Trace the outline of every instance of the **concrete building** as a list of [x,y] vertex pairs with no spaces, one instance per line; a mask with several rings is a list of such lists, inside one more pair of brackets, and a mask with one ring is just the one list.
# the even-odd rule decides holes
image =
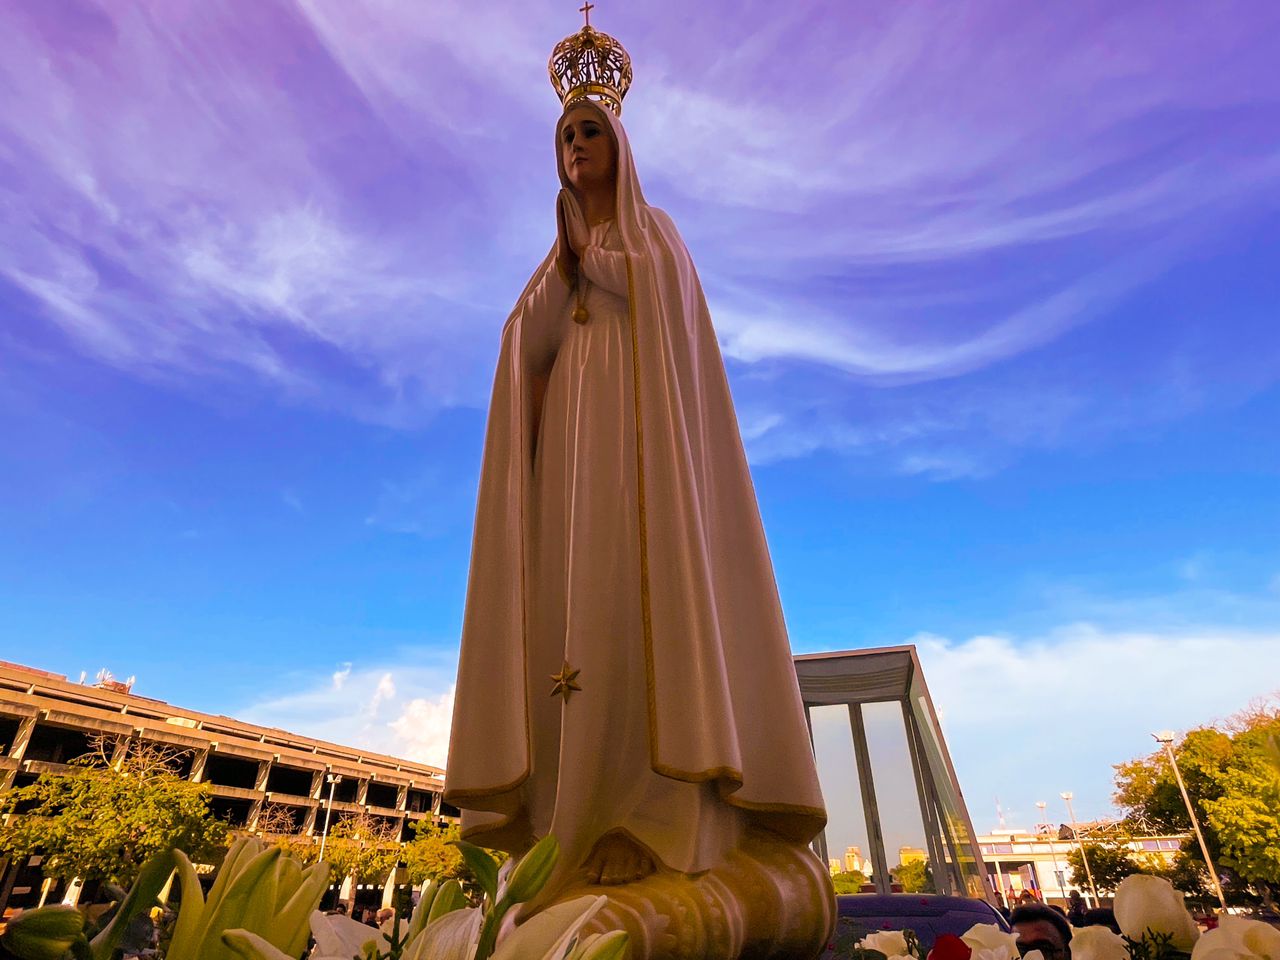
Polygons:
[[[182,776],[211,786],[211,811],[235,827],[253,830],[265,805],[289,811],[300,834],[319,838],[332,791],[332,819],[361,813],[375,818],[404,841],[412,838],[412,825],[418,820],[455,818],[459,811],[441,802],[444,778],[443,769],[178,707],[132,693],[131,685],[104,678],[94,685],[71,682],[59,675],[0,661],[0,792],[34,783],[42,773],[66,771],[68,762],[89,752],[93,737],[130,738],[186,750],[179,764]],[[0,862],[0,915],[9,906],[32,906],[41,895],[58,897],[60,892],[42,888],[38,856],[25,863]]]
[[844,857],[844,872],[859,872],[868,877],[872,875],[873,868],[870,860],[864,857],[860,847],[856,845],[846,846]]
[[[979,836],[978,840],[992,889],[1001,893],[1006,899],[1019,896],[1024,890],[1030,890],[1039,900],[1066,906],[1071,890],[1078,890],[1089,905],[1094,905],[1087,885],[1071,884],[1068,854],[1077,847],[1069,826],[1055,827],[1045,825],[1035,833],[1014,829]],[[1186,835],[1159,835],[1136,837],[1119,837],[1105,824],[1081,824],[1081,838],[1087,844],[1102,840],[1127,846],[1139,860],[1156,857],[1170,863],[1185,839]],[[1103,895],[1104,906],[1110,899]]]

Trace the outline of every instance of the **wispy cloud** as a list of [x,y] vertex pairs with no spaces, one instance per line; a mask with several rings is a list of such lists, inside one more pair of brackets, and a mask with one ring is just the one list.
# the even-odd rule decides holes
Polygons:
[[[497,327],[552,234],[551,93],[541,84],[547,48],[573,25],[550,0],[510,7],[380,0],[267,0],[249,12],[90,3],[71,10],[26,6],[0,41],[0,78],[11,92],[0,115],[3,156],[0,280],[23,293],[74,348],[138,376],[189,386],[263,384],[289,401],[401,426],[416,424],[442,407],[484,405]],[[823,13],[831,29],[814,29],[816,12],[749,1],[728,16],[711,4],[672,32],[665,17],[611,9],[608,24],[633,49],[638,77],[625,114],[651,197],[671,208],[694,250],[728,354],[748,370],[831,370],[830,396],[850,403],[865,384],[883,388],[962,377],[1030,356],[1087,325],[1109,321],[1124,301],[1264,208],[1280,177],[1280,155],[1253,132],[1274,116],[1265,12],[1243,1],[1235,14],[1140,4],[1120,14],[1093,3],[1046,16],[1010,2],[941,11],[928,2]],[[805,442],[772,444],[773,454],[868,443],[911,427],[896,423],[808,432]],[[739,398],[792,431],[799,413],[739,375]]]
[[[1151,731],[1173,728],[1181,731],[1220,720],[1242,709],[1251,699],[1276,693],[1280,684],[1260,666],[1280,661],[1280,632],[1253,632],[1219,628],[1173,632],[1105,630],[1080,622],[1037,637],[980,636],[958,641],[924,633],[913,637],[975,827],[983,833],[996,827],[995,798],[1001,799],[1009,826],[1031,827],[1038,821],[1037,800],[1048,802],[1047,816],[1060,823],[1067,818],[1058,794],[1071,789],[1080,818],[1112,815],[1113,765],[1152,752]],[[828,841],[835,850],[864,840],[846,717],[828,707],[815,723],[815,738],[829,813]],[[868,731],[881,742],[872,744],[877,792],[886,817],[887,845],[921,845],[920,825],[915,810],[914,784],[896,762],[906,754],[889,752],[894,742],[877,714]]]
[[[1081,622],[1039,637],[977,636],[961,642],[924,634],[914,638],[961,778],[979,824],[990,819],[982,804],[998,793],[1029,819],[1036,799],[1054,800],[1062,790],[1074,790],[1081,816],[1103,815],[1110,809],[1113,772],[1109,766],[1152,751],[1151,731],[1168,728],[1183,730],[1222,719],[1243,708],[1250,699],[1274,693],[1280,686],[1261,666],[1280,661],[1280,632],[1208,628],[1173,631],[1108,631]],[[1008,795],[1016,782],[1021,796]]]
[[294,689],[282,696],[273,696],[248,704],[238,712],[244,719],[306,735],[441,766],[446,762],[451,718],[456,654],[440,653],[426,666],[418,654],[409,663],[343,664],[330,676],[296,674],[287,679]]

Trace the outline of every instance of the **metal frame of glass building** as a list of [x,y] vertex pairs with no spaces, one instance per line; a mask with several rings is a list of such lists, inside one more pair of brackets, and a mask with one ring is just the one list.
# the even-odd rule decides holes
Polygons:
[[[794,661],[812,739],[814,727],[813,713],[816,708],[847,706],[853,753],[848,759],[856,771],[858,797],[843,801],[855,805],[859,800],[865,822],[872,882],[877,893],[893,892],[881,813],[884,797],[877,799],[876,778],[902,773],[885,769],[887,764],[909,760],[935,893],[991,899],[981,853],[914,646],[904,646],[800,655]],[[876,764],[868,741],[866,712],[872,704],[898,704],[900,708],[907,756],[887,757],[882,749]],[[829,862],[826,831],[814,841],[815,850],[824,862]],[[842,801],[840,797],[826,796],[828,811]],[[903,804],[903,797],[893,797],[894,804]],[[821,775],[824,757],[818,756]]]

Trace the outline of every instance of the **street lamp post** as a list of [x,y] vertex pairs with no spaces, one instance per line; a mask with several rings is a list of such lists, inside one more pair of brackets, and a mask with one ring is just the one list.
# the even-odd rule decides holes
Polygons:
[[1172,746],[1174,735],[1173,731],[1163,731],[1152,736],[1164,749],[1174,774],[1209,873],[1215,891],[1223,911],[1227,910],[1226,900],[1204,838],[1178,766]]
[[329,785],[329,794],[319,854],[319,859],[323,861],[333,804],[335,787],[342,779],[341,775],[329,773],[326,776],[326,781]]
[[1068,791],[1060,794],[1065,803],[1072,825],[1072,830],[1085,870],[1093,900],[1089,907],[1097,906],[1099,900],[1097,890],[1092,875],[1088,859],[1079,835],[1078,827],[1072,805],[1073,793]]
[[1051,857],[1053,877],[1059,890],[1059,894],[1065,899],[1065,894],[1063,874],[1059,870],[1056,855],[1056,845],[1051,826],[1047,821],[1046,808],[1048,804],[1044,801],[1039,801],[1035,804],[1039,811],[1041,823],[1045,826],[1050,828],[1048,835],[1049,848]]

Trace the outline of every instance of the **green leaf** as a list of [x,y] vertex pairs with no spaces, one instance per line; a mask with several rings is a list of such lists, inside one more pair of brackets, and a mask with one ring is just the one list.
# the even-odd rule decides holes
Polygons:
[[285,953],[259,935],[240,929],[225,931],[221,938],[224,944],[245,960],[296,960],[296,956]]
[[317,909],[330,882],[330,869],[328,863],[320,862],[302,871],[302,881],[291,898],[273,921],[273,928],[280,934],[275,939],[276,944],[291,957],[300,957],[306,947],[310,932],[309,925],[310,915]]
[[229,929],[248,929],[254,932],[262,932],[261,925],[254,931],[251,916],[256,912],[264,880],[274,874],[275,861],[280,855],[280,849],[272,847],[257,854],[240,869],[240,857],[237,863],[234,879],[229,880],[220,901],[213,905],[212,896],[206,906],[207,918],[200,938],[193,953],[179,960],[232,960],[232,950],[221,941],[221,934]]
[[177,866],[175,851],[167,850],[153,856],[145,863],[109,925],[92,940],[91,947],[94,960],[110,960],[128,925],[138,914],[156,904],[158,896]]
[[621,960],[627,955],[629,944],[628,934],[624,931],[614,931],[609,933],[593,936],[583,943],[579,952],[574,955],[575,960]]
[[206,916],[206,905],[204,895],[195,869],[187,855],[181,851],[174,851],[179,883],[181,887],[181,902],[168,953],[172,960],[183,960],[193,954],[194,946],[202,934],[202,924]]
[[434,899],[428,919],[428,924],[451,912],[466,906],[466,898],[462,891],[461,886],[457,880],[450,880],[442,884]]
[[455,840],[450,843],[458,849],[475,878],[491,903],[496,900],[498,864],[485,850],[464,840]]
[[417,905],[414,909],[410,919],[408,939],[413,940],[422,930],[426,926],[438,887],[437,882],[433,880],[424,885]]
[[538,894],[549,879],[559,857],[559,847],[556,838],[551,834],[540,840],[529,850],[512,871],[506,890],[506,897],[514,903],[526,902]]
[[78,939],[83,941],[84,917],[74,906],[52,905],[25,911],[9,922],[0,939],[0,943],[11,952],[24,960],[60,960]]

